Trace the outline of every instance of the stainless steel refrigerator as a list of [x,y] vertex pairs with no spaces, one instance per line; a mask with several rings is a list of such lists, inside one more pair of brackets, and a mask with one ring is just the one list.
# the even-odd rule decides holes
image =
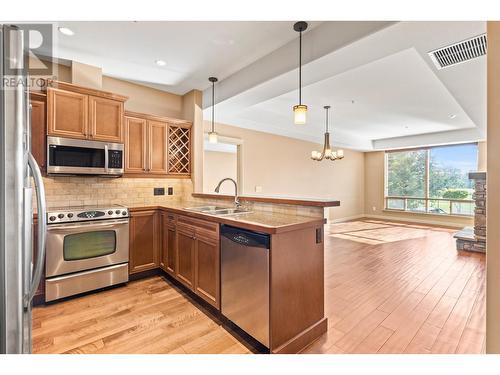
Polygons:
[[[30,152],[30,111],[28,83],[29,79],[26,66],[27,47],[23,37],[23,31],[14,26],[0,25],[0,173],[0,341],[0,353],[31,353],[31,311],[32,299],[39,284],[44,263],[46,227],[45,194],[40,170]],[[37,256],[33,260],[32,237],[33,210],[32,203],[33,194],[36,194],[38,217],[38,239]]]

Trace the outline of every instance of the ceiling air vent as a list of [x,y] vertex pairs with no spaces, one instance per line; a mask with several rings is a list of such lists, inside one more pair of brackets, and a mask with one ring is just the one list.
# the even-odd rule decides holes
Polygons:
[[428,53],[435,66],[439,69],[447,68],[467,61],[485,55],[487,51],[487,39],[486,34],[483,34],[433,51]]

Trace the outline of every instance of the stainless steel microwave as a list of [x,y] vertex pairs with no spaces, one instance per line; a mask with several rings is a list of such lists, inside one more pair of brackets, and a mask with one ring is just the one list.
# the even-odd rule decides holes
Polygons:
[[124,144],[72,139],[47,136],[47,174],[52,175],[62,174],[65,175],[95,175],[111,177],[118,177],[122,175],[124,171]]

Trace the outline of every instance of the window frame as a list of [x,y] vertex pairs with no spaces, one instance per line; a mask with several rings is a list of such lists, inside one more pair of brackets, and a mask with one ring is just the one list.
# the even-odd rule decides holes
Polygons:
[[[384,210],[390,211],[401,212],[416,214],[421,214],[445,216],[451,216],[470,217],[474,215],[474,213],[467,214],[453,213],[453,203],[460,202],[474,203],[475,201],[471,199],[467,199],[461,200],[457,199],[437,198],[432,198],[429,196],[430,186],[430,153],[432,149],[447,147],[451,147],[471,145],[476,145],[476,169],[479,164],[479,146],[478,142],[468,142],[468,143],[422,147],[414,148],[402,149],[386,150],[384,154]],[[412,151],[426,151],[425,161],[424,188],[424,197],[410,197],[388,196],[388,157],[390,153],[406,152],[410,152]],[[449,213],[439,214],[429,212],[429,202],[434,200],[435,201],[449,201],[450,208]],[[421,212],[413,211],[407,209],[407,199],[419,200],[423,200],[425,204],[425,211]],[[400,209],[396,208],[388,208],[388,201],[391,199],[400,199],[404,200],[404,208]]]

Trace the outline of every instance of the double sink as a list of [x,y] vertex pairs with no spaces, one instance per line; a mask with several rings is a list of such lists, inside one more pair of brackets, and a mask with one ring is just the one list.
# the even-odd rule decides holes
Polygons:
[[250,213],[251,211],[246,210],[239,208],[233,208],[214,206],[201,206],[199,207],[195,207],[185,208],[186,210],[204,213],[212,215],[221,216],[232,215],[236,215]]

